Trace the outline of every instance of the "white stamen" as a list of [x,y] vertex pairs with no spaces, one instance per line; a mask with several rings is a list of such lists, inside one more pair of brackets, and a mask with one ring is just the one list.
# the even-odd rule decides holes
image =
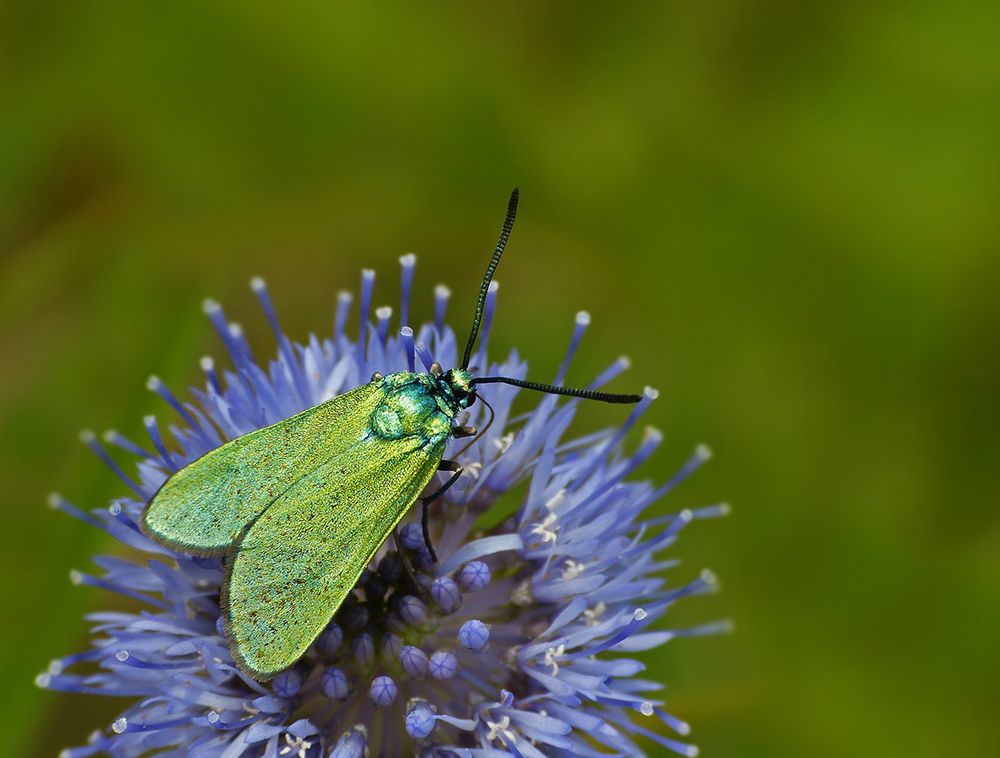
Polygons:
[[280,754],[285,755],[295,752],[298,758],[306,758],[307,752],[312,747],[312,742],[286,733],[285,738],[287,745],[281,749]]
[[640,713],[645,716],[651,716],[654,712],[653,704],[647,701],[643,701],[640,706]]
[[509,433],[500,438],[501,439],[494,440],[494,444],[498,449],[501,455],[507,452],[515,438],[515,432],[509,432]]
[[115,658],[120,662],[125,662],[129,659],[130,655],[127,650],[120,650],[115,653]]
[[205,313],[210,315],[218,312],[222,309],[218,302],[212,299],[205,299],[202,304],[202,308]]
[[598,602],[594,607],[584,610],[583,614],[586,620],[587,626],[595,626],[600,623],[600,619],[606,611],[606,605],[602,602]]
[[254,276],[250,281],[250,286],[255,292],[259,292],[267,288],[264,279],[259,276]]
[[399,258],[400,263],[404,266],[411,266],[415,265],[417,259],[415,253],[410,252],[403,255]]
[[408,326],[403,326],[400,330],[400,334],[405,337],[413,337],[414,334],[412,328]]
[[488,287],[488,292],[494,294],[498,291],[499,287],[499,282],[496,280],[492,280]]
[[36,686],[42,688],[46,688],[50,685],[51,681],[51,675],[47,673],[41,673],[36,676],[35,681]]
[[551,647],[546,650],[544,658],[543,664],[551,667],[550,675],[555,676],[558,674],[559,666],[555,659],[562,657],[565,653],[565,645],[561,644],[556,647]]
[[128,722],[126,718],[122,717],[113,722],[112,727],[111,725],[112,731],[116,734],[122,734],[127,730],[128,726]]
[[648,617],[648,613],[642,608],[636,608],[633,613],[633,619],[637,621],[641,621]]
[[576,314],[575,323],[579,325],[589,325],[591,321],[591,317],[588,311],[581,311]]
[[519,656],[521,651],[521,646],[517,645],[509,648],[502,653],[502,659],[505,665],[509,667],[513,667],[517,665],[519,660]]
[[645,397],[651,400],[654,400],[658,398],[660,394],[658,390],[649,386],[646,386],[643,393]]
[[93,431],[88,429],[84,429],[79,433],[79,437],[80,441],[86,444],[95,441],[95,435]]
[[208,356],[203,356],[200,360],[200,366],[204,372],[211,372],[214,368],[214,359]]
[[62,500],[61,496],[57,493],[53,492],[47,496],[47,503],[49,508],[54,509],[58,509],[60,505]]
[[434,290],[435,296],[437,298],[445,299],[450,298],[451,294],[451,290],[447,286],[443,284],[437,284]]
[[545,503],[546,509],[551,512],[555,510],[562,505],[566,498],[566,491],[564,488],[559,490],[556,494]]
[[83,581],[83,574],[79,571],[74,569],[69,572],[69,578],[71,583],[75,585],[80,585]]
[[151,391],[156,391],[160,387],[162,383],[158,376],[152,374],[147,380],[146,384],[146,388]]
[[[259,709],[252,706],[250,702],[244,700],[243,708],[244,712],[250,715],[256,715],[260,713]],[[216,662],[221,662],[221,660],[215,658]]]
[[111,444],[118,434],[117,430],[109,429],[102,435],[104,441]]
[[392,315],[393,309],[389,306],[383,306],[376,309],[375,312],[376,318],[381,321],[382,320],[386,321],[390,319]]
[[531,530],[530,534],[536,534],[542,538],[543,543],[551,542],[555,544],[559,527],[556,523],[557,517],[555,513],[550,513],[540,524],[536,524]]
[[515,588],[511,595],[511,603],[520,607],[525,607],[531,605],[533,601],[533,595],[529,580],[524,580]]
[[508,745],[508,740],[514,742],[514,734],[509,730],[510,722],[510,718],[504,714],[498,723],[487,720],[486,724],[488,728],[488,732],[485,739],[490,743],[500,737],[504,745]]
[[712,458],[712,451],[706,444],[702,443],[697,446],[695,453],[696,457],[703,461],[707,461]]
[[585,568],[587,565],[581,562],[577,562],[571,559],[567,559],[565,563],[565,567],[562,572],[562,580],[567,581],[576,578]]

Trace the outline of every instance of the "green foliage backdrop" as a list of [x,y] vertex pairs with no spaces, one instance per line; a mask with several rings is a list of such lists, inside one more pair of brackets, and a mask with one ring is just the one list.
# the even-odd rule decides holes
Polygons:
[[[573,375],[583,379],[623,352],[634,360],[620,391],[654,384],[663,392],[650,416],[667,433],[663,451],[644,473],[662,480],[702,440],[718,457],[663,508],[732,500],[733,516],[689,530],[681,547],[685,573],[712,566],[724,593],[677,610],[679,622],[734,618],[733,636],[675,642],[647,660],[706,756],[998,756],[1000,525],[997,516],[1000,169],[1000,28],[994,3],[635,3],[613,10],[590,4],[250,4],[241,2],[85,3],[7,0],[0,5],[0,524],[2,735],[9,755],[49,755],[109,722],[121,703],[59,697],[31,686],[50,658],[87,644],[82,614],[115,602],[97,590],[70,587],[66,573],[106,544],[100,534],[44,508],[44,494],[57,488],[83,506],[105,503],[121,489],[76,440],[79,428],[113,426],[138,437],[143,413],[167,414],[142,385],[154,371],[178,389],[197,379],[198,356],[220,352],[200,311],[202,297],[215,296],[244,321],[259,354],[272,345],[245,282],[263,274],[292,336],[330,329],[336,290],[355,286],[361,266],[379,270],[382,303],[396,290],[398,254],[414,249],[426,315],[433,283],[446,280],[456,292],[454,316],[467,312],[511,186],[522,188],[522,213],[504,268],[493,348],[518,346],[543,378],[554,369],[578,308],[595,317]],[[611,423],[616,412],[594,407],[584,424]]]

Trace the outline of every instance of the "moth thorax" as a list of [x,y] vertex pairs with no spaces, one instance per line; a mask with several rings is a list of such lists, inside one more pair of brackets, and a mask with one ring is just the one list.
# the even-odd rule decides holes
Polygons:
[[441,380],[457,409],[462,409],[470,407],[475,399],[475,393],[472,383],[473,376],[466,369],[451,369],[442,376]]
[[419,383],[413,383],[389,392],[372,414],[371,423],[373,431],[380,437],[387,439],[396,439],[418,435],[424,435],[437,426],[435,417],[439,412],[437,403],[426,387]]

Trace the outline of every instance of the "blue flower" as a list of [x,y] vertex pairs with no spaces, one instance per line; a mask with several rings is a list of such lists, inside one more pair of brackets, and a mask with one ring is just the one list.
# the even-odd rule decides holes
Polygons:
[[[512,413],[519,388],[497,384],[479,389],[495,410],[496,420],[472,447],[456,439],[447,457],[458,457],[466,472],[432,511],[432,531],[440,561],[433,563],[416,522],[403,526],[398,541],[388,539],[332,622],[300,662],[265,685],[248,678],[234,664],[219,622],[220,561],[175,553],[143,537],[136,525],[144,504],[171,473],[224,442],[366,383],[373,371],[428,370],[433,362],[456,365],[456,336],[444,321],[450,292],[436,288],[433,320],[416,331],[407,326],[415,257],[402,256],[401,328],[394,332],[391,307],[372,308],[375,274],[363,271],[357,331],[347,334],[353,297],[344,291],[338,298],[332,337],[295,344],[284,335],[264,282],[256,278],[251,284],[277,339],[277,356],[257,363],[240,328],[211,300],[204,309],[229,354],[232,367],[221,371],[210,357],[202,359],[205,381],[184,400],[153,376],[147,386],[168,404],[175,419],[166,431],[152,415],[144,420],[149,445],[140,445],[113,431],[100,440],[87,431],[81,439],[119,477],[130,492],[103,509],[83,510],[54,494],[52,506],[110,534],[127,548],[129,557],[96,556],[97,573],[71,572],[71,580],[127,597],[139,610],[92,613],[93,639],[90,649],[55,660],[36,682],[49,689],[132,698],[132,702],[108,728],[94,733],[87,745],[66,750],[67,758],[106,753],[124,757],[181,747],[193,756],[345,756],[417,754],[427,756],[642,755],[639,736],[684,756],[697,749],[666,734],[687,735],[688,726],[665,710],[659,684],[638,677],[644,665],[631,656],[679,637],[719,631],[722,625],[672,630],[657,624],[676,600],[715,589],[715,578],[706,571],[684,585],[668,585],[662,574],[674,564],[661,556],[690,522],[724,514],[724,504],[649,519],[643,514],[710,456],[702,446],[672,479],[659,486],[630,479],[634,470],[655,452],[661,434],[648,428],[637,448],[626,453],[625,438],[658,394],[650,388],[619,427],[576,438],[566,437],[580,400],[544,396],[530,413]],[[500,364],[488,362],[486,347],[497,298],[496,283],[490,286],[479,347],[471,364],[498,374],[524,379],[527,366],[514,351]],[[561,384],[590,319],[581,312],[555,383]],[[622,357],[590,383],[601,388],[629,366]],[[514,510],[508,490],[525,481],[528,492],[510,516],[483,517]],[[483,404],[475,404],[459,422],[484,427]],[[105,444],[136,457],[137,465],[121,466]],[[413,567],[421,595],[411,594],[408,567]]]

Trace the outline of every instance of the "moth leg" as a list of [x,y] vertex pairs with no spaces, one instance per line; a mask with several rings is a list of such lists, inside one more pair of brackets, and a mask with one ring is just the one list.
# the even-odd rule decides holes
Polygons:
[[453,472],[443,486],[422,500],[422,517],[421,522],[423,535],[425,543],[429,551],[433,561],[437,563],[437,556],[430,539],[428,524],[428,505],[445,493],[463,473],[463,468],[457,461],[442,460],[437,470]]
[[423,594],[423,589],[420,584],[416,581],[415,574],[408,555],[404,550],[401,539],[399,536],[398,529],[394,528],[393,533],[396,549],[404,570],[412,586],[421,594]]
[[456,438],[463,438],[473,436],[477,433],[477,429],[472,426],[459,426],[452,429],[453,436]]

